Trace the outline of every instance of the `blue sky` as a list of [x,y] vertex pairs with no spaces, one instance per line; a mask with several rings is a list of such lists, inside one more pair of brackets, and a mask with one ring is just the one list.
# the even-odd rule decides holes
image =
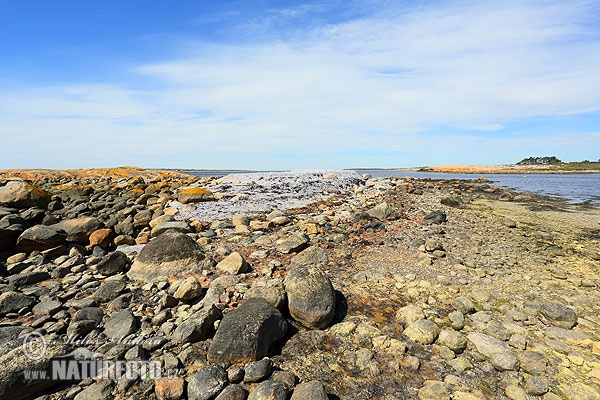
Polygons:
[[312,168],[391,167],[473,163],[488,164],[513,163],[527,156],[555,155],[566,161],[600,159],[600,2],[594,1],[388,1],[384,0],[340,1],[41,1],[2,2],[0,14],[0,168],[67,168],[135,165],[143,167],[277,169]]

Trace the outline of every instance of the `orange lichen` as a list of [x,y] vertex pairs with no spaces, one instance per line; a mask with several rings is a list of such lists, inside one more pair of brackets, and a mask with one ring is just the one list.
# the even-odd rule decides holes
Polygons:
[[204,188],[186,188],[188,189],[184,189],[179,193],[186,195],[210,195],[213,193],[209,190]]
[[144,190],[140,188],[134,188],[130,191],[133,193],[138,194],[144,194]]

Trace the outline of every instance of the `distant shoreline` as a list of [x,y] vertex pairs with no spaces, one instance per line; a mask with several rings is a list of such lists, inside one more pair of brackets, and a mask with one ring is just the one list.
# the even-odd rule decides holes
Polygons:
[[579,163],[567,163],[565,164],[539,165],[518,165],[514,164],[504,165],[451,165],[429,166],[413,168],[409,168],[403,169],[418,172],[446,173],[467,174],[596,174],[600,173],[600,163],[590,163],[582,167]]

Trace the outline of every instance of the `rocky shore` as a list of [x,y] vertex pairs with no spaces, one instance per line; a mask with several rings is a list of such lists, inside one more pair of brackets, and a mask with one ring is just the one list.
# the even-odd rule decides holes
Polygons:
[[[409,178],[373,179],[347,171],[305,171],[277,174],[240,174],[217,179],[130,168],[68,171],[0,171],[0,398],[77,399],[351,399],[545,399],[600,399],[600,210],[493,187],[484,181],[424,180]],[[150,361],[161,367],[162,377],[112,376],[110,368],[78,382],[37,379],[26,372],[51,368],[52,359]]]

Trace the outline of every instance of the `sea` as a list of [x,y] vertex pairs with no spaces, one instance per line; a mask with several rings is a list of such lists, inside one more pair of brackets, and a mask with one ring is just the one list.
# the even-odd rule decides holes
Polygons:
[[[445,173],[421,172],[405,170],[381,169],[366,170],[362,169],[356,171],[360,174],[367,174],[373,177],[408,177],[438,179],[463,179],[470,180],[482,177],[492,182],[496,186],[534,193],[564,199],[572,203],[588,203],[600,205],[600,174],[467,174]],[[184,171],[190,174],[205,177],[213,176],[219,177],[240,171]]]

